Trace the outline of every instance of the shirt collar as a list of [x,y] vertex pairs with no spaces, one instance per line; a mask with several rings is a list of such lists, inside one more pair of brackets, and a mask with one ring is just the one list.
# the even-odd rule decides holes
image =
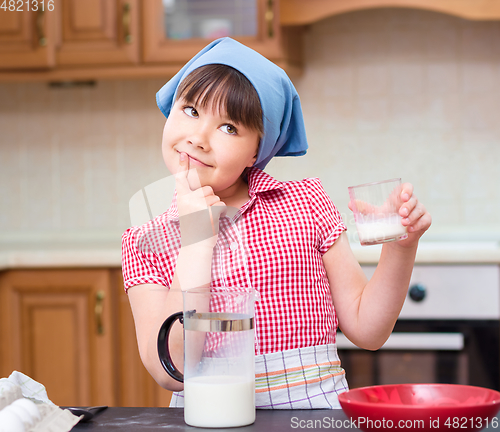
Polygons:
[[255,167],[252,167],[248,170],[247,175],[249,187],[249,193],[250,199],[257,194],[273,190],[283,189],[284,186],[282,182],[278,181],[268,174],[261,170]]

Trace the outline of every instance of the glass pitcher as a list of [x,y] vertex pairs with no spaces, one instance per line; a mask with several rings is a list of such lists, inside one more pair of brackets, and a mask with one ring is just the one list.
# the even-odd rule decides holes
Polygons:
[[[254,290],[246,288],[222,287],[189,289],[183,292],[183,303],[184,311],[172,315],[165,320],[158,335],[158,351],[161,363],[168,374],[173,378],[184,383],[184,419],[188,425],[200,427],[237,427],[252,424],[255,420],[255,373],[254,350]],[[178,318],[184,325],[184,376],[173,364],[169,350],[168,338],[171,326]]]

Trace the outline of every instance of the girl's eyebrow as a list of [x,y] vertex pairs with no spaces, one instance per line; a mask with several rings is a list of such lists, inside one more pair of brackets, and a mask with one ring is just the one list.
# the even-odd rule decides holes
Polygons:
[[232,119],[230,117],[225,110],[221,110],[220,106],[215,106],[214,102],[209,102],[206,104],[201,104],[196,100],[189,102],[183,97],[179,97],[179,101],[181,101],[182,105],[191,106],[198,111],[210,110],[214,113],[220,116],[222,121],[226,124],[227,123],[242,128],[246,127],[243,124]]
[[233,125],[237,125],[241,127],[242,125],[238,122],[230,118],[230,117],[225,110],[223,111],[219,108],[212,105],[210,108],[208,107],[204,107],[204,109],[208,109],[212,109],[212,112],[215,113],[220,116],[222,121]]
[[237,122],[233,120],[226,114],[224,115],[220,115],[223,121],[228,122],[226,123],[236,124],[234,125],[238,124]]

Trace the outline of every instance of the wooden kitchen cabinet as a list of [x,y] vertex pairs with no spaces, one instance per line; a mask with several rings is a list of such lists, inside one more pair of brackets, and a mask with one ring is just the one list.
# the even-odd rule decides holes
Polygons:
[[[33,12],[19,12],[0,9],[0,81],[81,81],[103,79],[159,77],[167,79],[175,74],[190,58],[211,41],[220,36],[213,32],[210,37],[197,36],[183,39],[169,38],[165,28],[165,4],[187,4],[186,0],[84,0],[52,0],[54,8],[40,16]],[[279,0],[244,0],[245,4],[253,4],[255,13],[250,20],[255,32],[249,35],[240,35],[237,30],[233,37],[250,46],[292,74],[300,71],[302,58],[302,27],[282,28],[279,22]],[[231,0],[197,0],[198,8],[218,4],[218,12],[223,17],[226,9],[219,4],[240,4]],[[224,20],[208,7],[203,24],[200,20],[194,27],[210,25]],[[41,33],[46,35],[43,48],[36,45]],[[240,15],[240,21],[248,21],[245,15]]]
[[[169,62],[183,65],[205,46],[210,40],[228,34],[281,66],[287,68],[300,66],[301,58],[301,33],[299,28],[292,31],[282,30],[279,21],[279,0],[247,0],[237,3],[230,0],[195,0],[173,1],[152,0],[143,2],[143,57],[145,63],[162,63]],[[176,31],[169,31],[166,15],[171,10],[176,13],[172,26],[181,20],[183,25]],[[168,3],[173,5],[169,10]],[[180,7],[185,8],[179,12]]]
[[[0,69],[25,69],[85,66],[127,65],[139,63],[139,0],[53,0],[50,4],[45,0],[43,12],[41,0],[34,2],[12,2],[19,9],[11,10],[7,1],[5,9],[0,9]],[[28,10],[28,3],[32,9],[36,3],[38,11]]]
[[111,316],[112,296],[108,272],[104,270],[35,270],[31,271],[11,271],[3,274],[0,280],[0,330],[1,334],[0,375],[7,376],[14,370],[20,371],[45,385],[50,399],[58,405],[115,405],[115,398],[113,392],[113,371],[115,366],[113,334],[114,330]]
[[[142,78],[160,77],[166,79],[172,76],[195,54],[217,36],[203,37],[206,27],[225,20],[225,13],[213,14],[209,6],[203,20],[196,22],[196,30],[190,37],[170,35],[164,12],[169,5],[187,5],[187,0],[53,0],[54,10],[41,14],[33,11],[11,12],[0,8],[0,81],[81,81],[101,79]],[[359,10],[386,7],[399,7],[420,9],[449,14],[472,20],[500,20],[500,2],[491,0],[246,0],[239,2],[228,0],[189,0],[201,8],[214,4],[217,8],[226,1],[230,4],[255,4],[255,12],[248,21],[255,25],[255,33],[249,34],[231,33],[234,38],[250,46],[283,68],[291,75],[301,74],[304,26],[334,15]],[[182,30],[183,26],[182,18],[174,20]]]
[[48,11],[11,11],[0,9],[0,70],[12,68],[47,68],[55,66],[55,40],[54,38],[55,18],[54,14]]
[[310,0],[306,1],[300,0],[281,0],[281,24],[286,26],[307,25],[331,16],[343,13],[366,9],[389,7],[395,8],[399,7],[406,8],[422,9],[431,11],[453,15],[463,18],[473,20],[496,20],[500,19],[500,2],[489,0],[334,0]]
[[171,393],[160,388],[149,375],[141,363],[138,352],[132,315],[121,279],[121,271],[117,269],[16,270],[0,273],[0,377],[7,377],[14,369],[22,372],[45,385],[50,399],[58,405],[90,406],[95,405],[122,406],[168,406]]
[[139,0],[62,0],[59,8],[55,11],[58,15],[56,61],[57,66],[98,65],[123,65],[139,63]]

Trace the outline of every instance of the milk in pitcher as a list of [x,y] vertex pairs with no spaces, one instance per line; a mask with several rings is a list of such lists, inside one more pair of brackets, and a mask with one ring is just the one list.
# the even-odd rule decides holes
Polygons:
[[255,421],[255,379],[244,381],[241,376],[199,376],[192,378],[186,379],[184,383],[184,420],[189,425],[199,427],[236,427],[248,425]]

